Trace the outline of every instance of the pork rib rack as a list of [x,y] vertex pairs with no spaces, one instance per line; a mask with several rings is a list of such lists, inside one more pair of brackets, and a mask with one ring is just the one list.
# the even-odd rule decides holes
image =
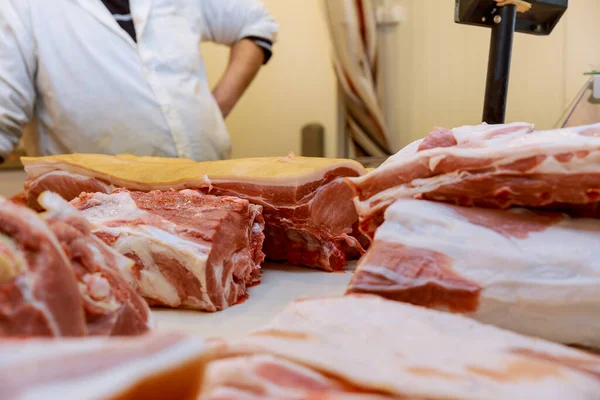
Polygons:
[[361,230],[372,238],[377,227],[382,223],[385,209],[397,199],[413,197],[447,202],[464,206],[476,206],[490,208],[506,208],[517,206],[562,210],[584,214],[600,215],[596,209],[600,196],[600,124],[548,131],[534,131],[532,125],[523,123],[514,124],[467,126],[450,130],[439,128],[430,133],[424,140],[413,143],[389,159],[380,167],[362,177],[347,179],[357,194],[356,204],[360,219]]
[[26,192],[30,204],[34,205],[40,192],[50,190],[59,193],[69,201],[83,192],[111,193],[116,187],[139,191],[197,189],[216,196],[234,196],[246,199],[254,204],[262,206],[266,225],[264,251],[268,258],[333,271],[342,268],[348,260],[357,258],[364,252],[363,246],[369,242],[358,232],[357,214],[352,202],[353,192],[341,178],[361,176],[366,171],[357,161],[295,157],[245,159],[198,163],[188,160],[145,157],[72,154],[68,155],[37,158],[23,158],[27,173]]
[[246,287],[259,281],[260,265],[264,258],[261,248],[264,237],[262,232],[264,225],[260,207],[239,198],[209,196],[194,190],[138,192],[119,189],[110,194],[100,193],[84,193],[71,202],[92,223],[94,233],[115,250],[135,261],[135,265],[127,271],[129,280],[142,296],[152,305],[203,310],[212,312],[222,310],[242,300],[247,296]]

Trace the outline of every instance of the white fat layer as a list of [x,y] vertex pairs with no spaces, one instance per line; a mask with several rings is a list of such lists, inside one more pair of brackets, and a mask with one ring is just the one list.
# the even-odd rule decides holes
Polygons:
[[38,198],[38,202],[47,212],[41,215],[46,219],[53,218],[63,218],[67,216],[76,214],[77,212],[70,204],[59,195],[53,192],[45,191]]
[[[439,203],[407,199],[400,199],[388,208],[385,215],[386,222],[376,231],[375,240],[402,244],[406,246],[436,251],[453,259],[452,270],[482,287],[481,307],[473,316],[479,320],[523,333],[565,343],[576,343],[600,348],[600,320],[596,317],[600,312],[600,227],[596,220],[576,219],[566,219],[539,232],[530,232],[525,239],[505,236],[491,229],[472,223],[456,212],[454,207]],[[403,282],[407,279],[390,271],[378,271],[394,281]],[[376,266],[365,265],[361,267],[373,272],[377,270]],[[450,284],[439,281],[444,287]]]

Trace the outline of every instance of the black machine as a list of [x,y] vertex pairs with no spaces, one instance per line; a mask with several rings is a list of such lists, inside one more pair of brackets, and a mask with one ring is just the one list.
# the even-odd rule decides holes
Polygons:
[[455,23],[492,28],[483,116],[483,121],[492,124],[504,123],[505,117],[513,39],[515,32],[537,35],[549,35],[557,24],[567,9],[569,0],[508,0],[500,1],[500,6],[496,0],[455,0]]

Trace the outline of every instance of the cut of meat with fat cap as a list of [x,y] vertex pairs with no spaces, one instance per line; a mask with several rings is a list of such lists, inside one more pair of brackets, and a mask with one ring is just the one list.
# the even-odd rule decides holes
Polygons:
[[42,340],[0,340],[0,398],[14,400],[63,399],[150,400],[174,399],[181,400],[197,400],[200,389],[207,348],[202,339],[167,333],[155,333],[132,338],[96,338],[66,339],[58,341]]
[[600,215],[597,206],[600,196],[600,124],[546,131],[534,131],[531,124],[515,123],[516,124],[467,126],[453,129],[436,129],[421,141],[414,143],[388,159],[382,166],[363,176],[348,179],[356,194],[356,205],[360,220],[361,230],[372,238],[376,229],[382,222],[385,209],[397,199],[414,197],[449,202],[464,206],[478,206],[492,208],[508,208],[512,206],[537,207],[588,214]]
[[600,264],[600,225],[596,219],[572,219],[563,214],[531,211],[522,209],[500,210],[460,207],[441,203],[410,199],[400,199],[387,209],[384,223],[378,229],[372,246],[359,262],[348,288],[348,293],[372,293],[394,300],[463,313],[484,322],[522,333],[572,345],[600,348]]
[[[538,339],[534,339],[477,322],[469,318],[366,295],[352,295],[338,298],[306,299],[294,302],[264,327],[243,338],[219,341],[215,344],[221,356],[244,357],[248,355],[269,355],[311,368],[338,382],[352,386],[358,391],[399,397],[435,399],[500,399],[594,399],[600,392],[600,358],[571,348]],[[277,369],[271,375],[276,377]]]
[[116,188],[124,188],[138,191],[196,189],[212,195],[240,197],[262,207],[266,225],[265,232],[267,237],[264,250],[268,258],[333,271],[342,268],[348,260],[357,258],[363,253],[368,241],[358,230],[358,217],[352,201],[353,192],[342,178],[364,175],[365,169],[358,162],[347,160],[297,157],[293,156],[243,159],[198,163],[190,160],[171,159],[122,155],[116,156],[85,154],[73,154],[58,156],[23,159],[27,174],[25,189],[30,205],[36,206],[37,197],[42,191],[49,190],[58,193],[69,201],[83,192],[98,192],[109,193]]
[[44,192],[37,201],[47,210],[42,216],[65,250],[71,261],[72,267],[78,282],[85,310],[89,335],[136,335],[148,331],[153,325],[149,307],[128,282],[122,271],[130,271],[134,262],[109,247],[91,232],[89,223],[84,216],[59,195],[49,192]]
[[261,250],[264,237],[263,232],[264,224],[260,207],[239,198],[209,196],[193,190],[138,192],[121,189],[110,194],[96,193],[91,194],[85,193],[71,202],[92,223],[92,231],[115,250],[135,261],[133,267],[123,269],[129,281],[150,304],[178,308],[187,308],[213,312],[222,310],[245,299],[247,295],[247,287],[258,282],[261,262],[265,259]]
[[34,212],[26,207],[0,197],[0,336],[83,336],[87,334],[82,301],[74,274],[69,260],[62,247],[47,224]]

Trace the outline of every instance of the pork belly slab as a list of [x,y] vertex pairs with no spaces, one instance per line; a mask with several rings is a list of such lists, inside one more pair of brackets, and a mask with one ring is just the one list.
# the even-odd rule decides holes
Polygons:
[[[220,361],[208,365],[202,399],[256,399],[261,393],[276,394],[282,399],[343,398],[352,394],[385,398],[486,400],[577,399],[597,399],[600,392],[600,358],[565,346],[528,337],[480,323],[470,318],[366,295],[351,295],[344,297],[300,300],[291,304],[268,324],[245,337],[220,341],[217,345]],[[225,397],[227,393],[236,393],[237,397]]]
[[259,282],[260,266],[265,257],[262,251],[264,221],[261,214],[261,207],[239,198],[209,196],[194,190],[138,192],[119,189],[110,194],[100,193],[84,193],[71,202],[93,225],[92,231],[113,249],[135,261],[134,265],[125,271],[132,286],[152,305],[180,308],[187,308],[213,312],[222,310],[246,298],[248,286]]
[[39,193],[48,189],[58,193],[70,201],[82,192],[110,193],[116,188],[143,191],[178,189],[198,189],[213,195],[240,197],[262,207],[266,225],[264,251],[268,258],[333,271],[342,268],[348,260],[358,258],[363,252],[368,240],[359,233],[356,210],[352,202],[353,192],[342,178],[349,177],[358,177],[366,172],[357,161],[295,157],[242,159],[199,163],[189,160],[146,157],[73,154],[69,155],[35,158],[23,158],[28,178],[25,187],[28,200],[34,207]]
[[356,204],[360,220],[361,230],[371,237],[382,222],[385,209],[399,198],[418,198],[448,202],[464,206],[479,206],[489,208],[506,208],[518,206],[563,210],[596,216],[600,215],[597,206],[600,195],[600,124],[548,131],[533,131],[533,125],[522,123],[515,124],[467,126],[450,130],[439,128],[430,133],[424,140],[415,142],[387,160],[382,166],[363,176],[347,179],[357,194]]
[[[87,334],[83,304],[77,281],[73,273],[70,261],[56,237],[45,222],[33,210],[0,197],[0,336],[83,336]],[[6,339],[0,338],[0,344]]]
[[530,211],[522,209],[498,210],[460,207],[442,203],[402,198],[387,209],[384,223],[378,230],[371,248],[360,261],[348,287],[347,293],[371,293],[395,300],[467,314],[475,319],[521,333],[559,342],[600,348],[600,264],[599,248],[600,238],[600,224],[594,219],[571,219],[563,214]]
[[201,339],[166,333],[156,333],[133,338],[74,338],[55,341],[41,339],[29,340],[0,340],[0,398],[8,400],[69,399],[86,400],[90,399],[117,400],[150,400],[157,399],[196,400],[200,389],[206,347]]

